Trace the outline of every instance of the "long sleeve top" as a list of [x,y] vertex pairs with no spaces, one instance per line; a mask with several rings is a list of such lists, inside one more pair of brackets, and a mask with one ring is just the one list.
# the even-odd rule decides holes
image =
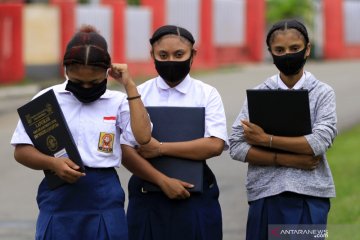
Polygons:
[[[336,111],[335,92],[330,86],[318,80],[310,72],[304,72],[305,77],[301,88],[309,90],[309,98],[312,132],[311,134],[305,136],[314,153],[315,156],[323,155],[323,159],[315,170],[304,170],[280,166],[261,166],[249,164],[248,168],[246,185],[248,198],[248,201],[251,201],[278,194],[282,192],[288,191],[311,196],[331,198],[329,197],[335,197],[335,188],[332,175],[325,154],[328,148],[330,148],[337,133],[336,125],[337,121]],[[247,102],[246,99],[240,113],[232,126],[232,131],[229,138],[230,148],[230,154],[233,159],[246,162],[246,157],[248,152],[251,147],[246,141],[244,137],[244,132],[241,124],[241,120],[249,119]],[[274,75],[255,88],[262,89],[279,89],[278,75]]]

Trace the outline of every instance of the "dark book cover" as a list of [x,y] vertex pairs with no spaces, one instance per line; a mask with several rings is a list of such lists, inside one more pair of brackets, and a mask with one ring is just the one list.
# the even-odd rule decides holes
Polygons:
[[307,135],[312,133],[310,112],[308,92],[307,90],[292,90],[252,89],[248,89],[247,94],[249,117],[250,122],[256,124],[262,128],[266,133],[278,136],[288,136],[290,137]]
[[[51,89],[17,109],[20,118],[24,126],[26,132],[32,141],[36,149],[47,155],[57,157],[67,157],[73,161],[84,171],[82,160],[67,124],[67,123],[53,90]],[[44,170],[48,185],[50,189],[54,189],[62,185],[66,182],[49,170]]]
[[[153,126],[152,136],[160,142],[173,142],[188,141],[204,137],[205,125],[205,107],[146,107],[151,119]],[[164,156],[148,160],[154,167],[168,176],[174,178],[193,184],[194,188],[188,190],[191,192],[203,192],[204,161],[192,160],[167,156]],[[148,191],[161,191],[159,187],[149,182],[145,182],[143,190]]]

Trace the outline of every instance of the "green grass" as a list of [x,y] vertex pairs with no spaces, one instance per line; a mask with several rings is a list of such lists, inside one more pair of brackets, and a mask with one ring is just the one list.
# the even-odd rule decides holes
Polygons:
[[335,140],[333,147],[328,151],[327,155],[334,179],[336,188],[336,198],[331,200],[331,207],[328,220],[329,234],[329,239],[342,239],[360,239],[359,229],[360,231],[360,125],[340,134]]

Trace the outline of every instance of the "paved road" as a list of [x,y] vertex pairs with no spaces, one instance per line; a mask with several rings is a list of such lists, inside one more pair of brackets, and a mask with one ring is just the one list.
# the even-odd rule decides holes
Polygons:
[[[16,108],[28,100],[35,90],[31,87],[24,89],[5,89],[0,87],[0,146],[1,151],[0,170],[0,239],[18,240],[33,239],[35,222],[38,213],[35,200],[38,183],[44,175],[41,171],[34,171],[21,166],[13,160],[13,149],[9,144],[9,140],[15,127],[17,119]],[[246,174],[246,164],[241,163],[230,159],[228,152],[224,152],[221,156],[207,161],[217,177],[221,192],[220,199],[223,215],[224,240],[235,240],[244,239],[245,228],[246,224],[247,206],[246,193],[244,185]],[[360,95],[357,91],[360,87],[358,76],[360,72],[360,60],[355,61],[329,62],[311,62],[307,63],[307,69],[321,80],[326,82],[333,86],[337,95],[337,109],[340,132],[360,122]],[[199,76],[204,81],[216,87],[222,96],[225,107],[229,133],[232,124],[240,110],[245,96],[243,91],[260,83],[268,76],[275,72],[274,66],[269,63],[257,65],[246,65],[239,68],[214,72]],[[130,175],[124,168],[118,170],[123,186],[126,186]],[[30,95],[17,96],[24,91]]]

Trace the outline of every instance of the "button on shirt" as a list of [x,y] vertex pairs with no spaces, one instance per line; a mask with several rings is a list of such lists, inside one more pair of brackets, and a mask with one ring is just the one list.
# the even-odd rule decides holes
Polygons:
[[[142,100],[145,106],[170,106],[177,107],[175,106],[188,107],[205,107],[205,130],[204,137],[216,137],[225,141],[225,149],[228,149],[228,140],[225,113],[221,97],[217,90],[211,86],[198,80],[194,79],[188,75],[178,86],[172,88],[166,84],[166,83],[160,76],[156,78],[149,80],[138,86],[138,90],[142,97]],[[135,146],[134,142],[128,142],[122,138],[120,143]]]
[[[34,97],[37,97],[51,88],[53,89],[63,112],[71,133],[76,144],[85,166],[101,168],[110,167],[119,167],[121,158],[120,139],[121,134],[126,141],[136,142],[132,134],[129,121],[130,117],[128,104],[125,94],[117,91],[108,90],[97,100],[91,103],[84,104],[75,98],[71,92],[65,90],[67,80],[65,83],[51,87],[40,92]],[[20,120],[11,139],[11,145],[22,144],[33,144],[26,132]]]

